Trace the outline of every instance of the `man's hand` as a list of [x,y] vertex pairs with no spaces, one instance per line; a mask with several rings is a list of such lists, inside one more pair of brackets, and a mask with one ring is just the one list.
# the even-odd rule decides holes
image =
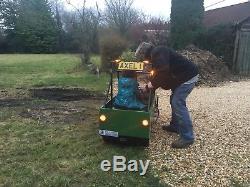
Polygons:
[[149,83],[145,85],[146,86],[141,88],[141,89],[143,92],[144,93],[149,92],[149,90],[153,89],[153,86],[151,82],[149,82]]
[[150,81],[147,85],[149,89],[153,89],[153,86],[151,82]]

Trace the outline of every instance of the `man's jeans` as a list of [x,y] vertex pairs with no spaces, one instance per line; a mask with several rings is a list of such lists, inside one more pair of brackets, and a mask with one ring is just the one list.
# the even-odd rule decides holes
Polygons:
[[192,84],[183,84],[176,88],[177,89],[172,90],[172,94],[170,97],[170,102],[172,110],[172,119],[170,123],[171,126],[172,124],[174,128],[175,127],[179,133],[181,138],[187,140],[194,140],[193,128],[192,123],[188,109],[186,106],[186,99],[193,89],[195,85],[195,83],[190,83]]

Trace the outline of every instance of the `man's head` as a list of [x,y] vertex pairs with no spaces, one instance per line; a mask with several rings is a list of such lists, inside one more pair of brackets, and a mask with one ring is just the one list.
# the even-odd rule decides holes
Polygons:
[[137,49],[135,55],[138,60],[150,60],[151,58],[151,51],[152,51],[154,47],[151,43],[143,42],[142,42]]
[[153,66],[151,66],[155,69],[161,70],[162,71],[166,71],[164,70],[169,69],[170,57],[171,52],[172,54],[171,49],[167,48],[169,47],[163,46],[160,46],[156,47],[152,50],[151,55],[151,61]]

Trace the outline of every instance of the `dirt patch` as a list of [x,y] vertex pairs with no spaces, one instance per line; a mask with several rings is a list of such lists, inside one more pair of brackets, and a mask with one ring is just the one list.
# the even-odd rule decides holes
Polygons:
[[8,98],[6,99],[0,99],[0,107],[17,107],[26,106],[29,101],[30,103],[31,99],[26,98],[28,99],[22,98],[21,99],[11,98],[10,99]]
[[[98,118],[98,112],[100,107],[103,103],[104,99],[103,95],[93,92],[87,91],[83,89],[75,88],[66,89],[58,88],[41,88],[37,89],[26,90],[24,89],[0,90],[0,112],[1,116],[4,115],[4,119],[11,118],[14,114],[24,118],[29,118],[34,120],[38,122],[38,123],[51,125],[56,124],[77,124],[88,123],[88,119]],[[5,112],[8,111],[8,114]]]
[[0,99],[22,99],[26,98],[24,99],[30,98],[30,94],[28,90],[27,89],[19,88],[13,88],[9,89],[1,89],[0,92]]
[[104,95],[104,94],[97,92],[86,90],[82,88],[65,88],[51,87],[48,87],[44,88],[33,88],[29,90],[32,97],[36,98],[49,100],[66,101],[75,101],[88,98],[101,99],[103,99]]
[[19,115],[22,117],[27,118],[31,118],[35,120],[39,123],[52,125],[55,124],[81,124],[86,122],[91,116],[95,116],[97,120],[98,116],[98,110],[101,104],[101,100],[89,99],[83,99],[85,100],[73,101],[69,102],[57,101],[52,101],[44,103],[38,103],[31,105],[25,107]]

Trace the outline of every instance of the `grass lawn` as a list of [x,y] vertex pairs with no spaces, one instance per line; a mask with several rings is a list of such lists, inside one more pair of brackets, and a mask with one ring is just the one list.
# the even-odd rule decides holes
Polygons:
[[[103,101],[89,98],[81,101],[56,101],[40,100],[32,98],[10,98],[2,97],[0,100],[0,186],[71,186],[165,186],[159,183],[157,175],[150,169],[145,176],[140,176],[139,173],[127,173],[103,172],[100,168],[100,164],[102,160],[112,160],[113,155],[124,156],[129,160],[133,159],[146,161],[148,158],[147,149],[143,147],[123,146],[104,143],[97,133],[98,127],[98,110]],[[11,89],[19,87],[24,89],[39,86],[56,86],[60,87],[77,86],[98,91],[103,91],[106,86],[107,76],[103,75],[98,79],[95,75],[91,75],[85,71],[77,68],[80,62],[76,56],[70,55],[0,55],[0,89]]]
[[[68,86],[75,87],[83,87],[95,91],[103,91],[106,87],[106,83],[108,78],[104,73],[99,78],[95,75],[85,72],[80,66],[80,58],[76,55],[66,55],[62,54],[50,55],[42,55],[38,54],[26,55],[20,54],[12,55],[14,54],[6,55],[1,54],[0,57],[0,88],[28,88],[32,87],[53,86],[59,86],[63,87]],[[99,58],[95,55],[92,60],[98,65]]]
[[101,66],[101,57],[97,55],[95,55],[91,57],[91,62],[96,65],[96,66],[100,68]]
[[143,147],[132,147],[107,144],[103,143],[101,139],[97,134],[97,125],[96,120],[97,110],[89,109],[85,115],[90,116],[83,123],[73,124],[75,123],[54,124],[44,123],[32,119],[20,117],[19,113],[27,107],[43,105],[53,106],[47,101],[38,101],[28,102],[22,106],[11,108],[1,107],[0,116],[0,186],[77,186],[160,186],[157,179],[149,172],[143,177],[136,173],[123,173],[103,172],[100,168],[100,162],[105,159],[112,160],[113,155],[122,155],[129,159],[147,159],[147,153]]

